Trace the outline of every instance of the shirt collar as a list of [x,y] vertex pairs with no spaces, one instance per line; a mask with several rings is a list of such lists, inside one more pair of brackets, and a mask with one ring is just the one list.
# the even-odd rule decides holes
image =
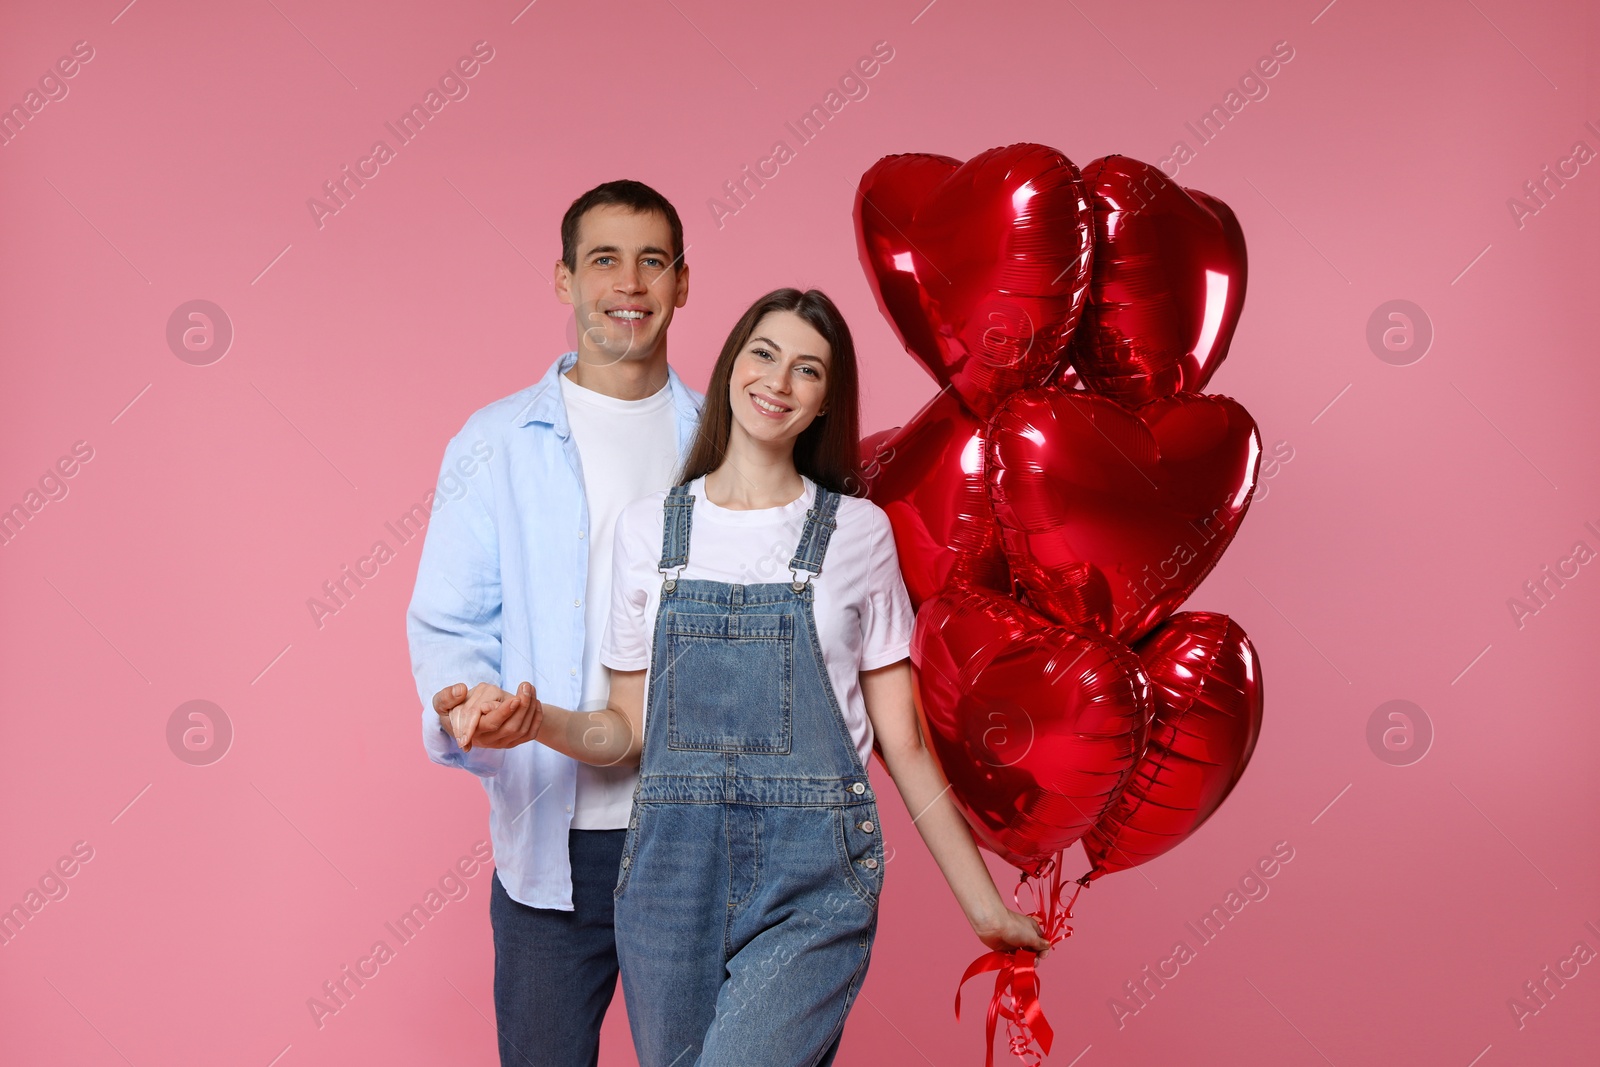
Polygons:
[[[560,437],[564,438],[570,435],[570,427],[560,388],[559,376],[570,370],[577,362],[577,352],[569,351],[561,355],[531,389],[527,402],[513,422],[518,427],[540,422],[552,426]],[[703,400],[685,385],[674,369],[668,365],[669,386],[678,418],[691,421],[698,419]]]

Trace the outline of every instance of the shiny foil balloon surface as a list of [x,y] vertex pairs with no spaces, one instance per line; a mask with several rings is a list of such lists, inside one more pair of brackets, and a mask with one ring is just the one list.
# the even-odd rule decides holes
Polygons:
[[1259,735],[1264,701],[1259,657],[1242,629],[1225,615],[1205,611],[1175,614],[1136,648],[1155,689],[1155,713],[1146,748],[1125,788],[1083,840],[1085,852],[1092,864],[1091,879],[1154,859],[1184,841],[1217,810],[1244,772]]
[[985,443],[983,423],[964,408],[954,390],[947,386],[905,426],[888,435],[875,435],[862,443],[860,479],[865,483],[868,497],[886,512],[893,526],[901,569],[913,607],[950,585],[1010,593],[1010,578],[984,475]]
[[1156,168],[1120,155],[1097,160],[1080,175],[1065,155],[1044,146],[1018,143],[961,161],[932,155],[885,156],[862,177],[854,207],[858,249],[873,293],[904,345],[943,389],[910,423],[864,441],[858,487],[888,513],[918,618],[912,644],[920,704],[953,795],[980,844],[1030,873],[1040,873],[1069,845],[1095,830],[1096,875],[1154,857],[1172,847],[1216,809],[1247,761],[1260,718],[1259,664],[1243,633],[1224,616],[1204,612],[1174,615],[1232,540],[1253,492],[1262,448],[1253,419],[1231,398],[1198,394],[1227,353],[1244,300],[1246,258],[1238,220],[1221,200],[1175,185]]
[[923,711],[936,755],[964,815],[982,844],[1021,869],[1032,871],[1087,832],[1119,793],[1145,746],[1154,706],[1150,682],[1137,656],[1121,643],[1097,633],[1060,628],[1009,599],[982,592],[952,590],[928,600],[918,612],[911,649]]
[[1060,624],[1089,626],[1131,644],[1177,610],[1212,568],[1237,531],[1257,480],[1261,448],[1256,424],[1242,406],[1227,397],[1184,393],[1149,401],[1131,410],[1097,394],[1046,387],[1011,395],[990,424],[988,477],[991,498],[1012,572],[1034,608]]
[[1089,389],[1131,405],[1176,392],[1199,392],[1226,356],[1243,304],[1246,282],[1246,251],[1241,227],[1228,205],[1207,194],[1177,186],[1157,168],[1126,156],[1110,155],[1089,163],[1081,173],[1095,205],[1095,247],[1088,301],[1071,350],[1071,360]]
[[1081,316],[1089,280],[1093,242],[1093,210],[1077,167],[1057,150],[1034,144],[1016,144],[986,152],[964,163],[944,156],[913,154],[884,157],[859,182],[854,212],[859,251],[875,296],[904,344],[941,385],[952,385],[971,412],[984,417],[1010,391],[1056,379],[1066,363],[1066,348]]

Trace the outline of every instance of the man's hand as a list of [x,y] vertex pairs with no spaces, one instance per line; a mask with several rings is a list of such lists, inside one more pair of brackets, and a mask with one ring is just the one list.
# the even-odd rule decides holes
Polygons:
[[470,751],[474,744],[488,748],[509,748],[535,739],[542,723],[542,707],[530,682],[521,683],[516,694],[510,694],[490,683],[480,683],[469,691],[464,683],[457,683],[438,692],[433,699],[433,706],[443,728],[452,734],[464,751]]
[[475,732],[469,738],[469,742],[487,748],[510,748],[537,739],[543,720],[543,706],[537,698],[535,687],[528,681],[521,682],[515,695],[501,693],[502,699],[496,704],[485,709],[476,723]]

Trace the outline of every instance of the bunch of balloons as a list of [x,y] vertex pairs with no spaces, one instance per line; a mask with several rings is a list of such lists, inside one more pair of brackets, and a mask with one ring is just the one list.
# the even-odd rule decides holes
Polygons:
[[[1049,146],[1017,143],[962,161],[924,153],[884,157],[861,177],[853,212],[859,252],[875,296],[905,347],[943,388],[907,425],[863,440],[861,479],[892,522],[908,591],[918,610],[911,654],[932,745],[978,842],[1051,888],[1036,911],[1053,941],[1070,934],[1059,899],[1061,853],[1080,839],[1092,867],[1077,885],[1162,855],[1188,837],[1217,809],[1242,774],[1258,736],[1262,710],[1261,665],[1243,629],[1222,613],[1177,610],[1214,566],[1238,529],[1257,482],[1261,444],[1255,423],[1242,404],[1201,391],[1227,354],[1245,294],[1246,253],[1238,220],[1221,200],[1174,184],[1157,168],[1126,156],[1108,155],[1081,168]],[[1012,1051],[1050,1047],[1029,952],[981,957],[968,972],[999,971],[989,1015],[990,1045],[997,1012],[1012,1024]]]

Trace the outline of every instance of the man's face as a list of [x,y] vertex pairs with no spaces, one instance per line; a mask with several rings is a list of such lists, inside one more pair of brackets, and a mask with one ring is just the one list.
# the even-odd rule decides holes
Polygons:
[[560,300],[574,307],[580,360],[597,364],[650,359],[663,346],[674,309],[685,304],[688,293],[689,268],[673,261],[670,227],[665,217],[655,212],[635,212],[619,205],[605,205],[588,210],[579,221],[575,269],[569,270],[562,261],[556,264],[555,287]]

